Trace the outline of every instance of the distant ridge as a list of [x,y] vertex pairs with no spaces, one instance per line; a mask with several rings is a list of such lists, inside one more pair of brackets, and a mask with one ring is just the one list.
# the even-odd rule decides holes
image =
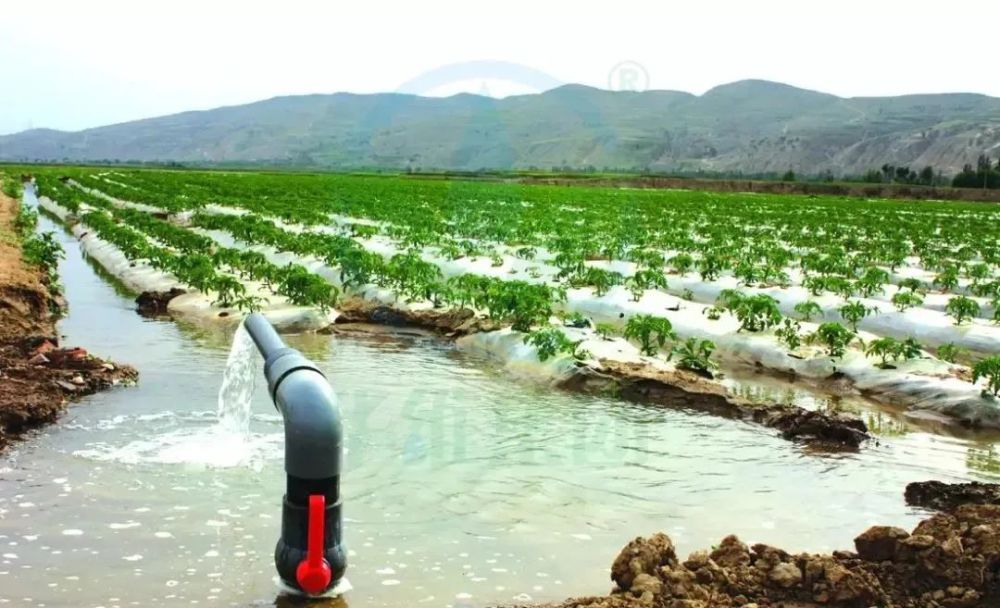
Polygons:
[[974,93],[845,98],[762,80],[745,80],[716,87],[700,96],[674,91],[616,92],[570,84],[543,93],[496,99],[470,94],[433,98],[394,93],[362,95],[345,93],[278,97],[249,104],[175,114],[73,132],[37,129],[0,137],[0,160],[98,162],[105,160],[218,164],[236,163],[331,168],[447,169],[460,170],[549,168],[774,173],[790,170],[810,174],[856,175],[885,164],[932,167],[953,174],[982,154],[1000,157],[1000,99]]

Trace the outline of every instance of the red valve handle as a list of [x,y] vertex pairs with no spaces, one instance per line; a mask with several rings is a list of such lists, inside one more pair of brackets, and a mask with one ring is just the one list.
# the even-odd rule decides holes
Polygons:
[[302,590],[311,595],[317,595],[326,590],[330,583],[332,575],[330,566],[324,556],[325,516],[325,495],[310,495],[308,508],[307,557],[298,564],[296,572],[296,578]]

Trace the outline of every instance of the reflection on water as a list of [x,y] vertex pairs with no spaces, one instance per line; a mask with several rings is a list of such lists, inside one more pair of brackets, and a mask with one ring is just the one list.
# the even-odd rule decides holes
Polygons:
[[[875,522],[911,527],[924,513],[904,506],[901,493],[907,482],[934,478],[949,481],[1000,477],[994,443],[931,433],[916,426],[897,432],[891,414],[879,421],[881,441],[857,454],[810,454],[768,430],[730,420],[562,392],[511,380],[488,363],[455,351],[447,344],[418,336],[331,337],[314,335],[288,338],[314,358],[336,387],[345,418],[344,531],[353,591],[333,606],[469,606],[549,600],[608,591],[607,568],[621,546],[634,536],[665,530],[684,552],[708,546],[734,531],[750,542],[766,542],[797,551],[849,548],[853,537]],[[282,485],[280,419],[260,389],[253,397],[249,421],[256,466],[203,456],[231,450],[202,434],[217,425],[216,399],[234,328],[211,332],[136,316],[131,303],[94,276],[70,242],[62,271],[72,310],[61,328],[70,341],[136,365],[142,374],[139,387],[96,395],[72,407],[65,421],[9,452],[0,463],[0,599],[17,606],[180,605],[241,606],[301,605],[296,599],[277,597],[271,554],[278,534]],[[822,406],[823,400],[798,389],[780,397]]]
[[983,474],[1000,477],[1000,458],[997,453],[995,444],[990,444],[983,447],[978,447],[970,446],[968,450],[968,455],[966,461],[968,468]]

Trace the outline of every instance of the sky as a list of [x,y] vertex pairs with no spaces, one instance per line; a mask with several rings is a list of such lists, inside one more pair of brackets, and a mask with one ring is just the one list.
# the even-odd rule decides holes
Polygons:
[[844,96],[868,96],[945,92],[973,92],[1000,96],[999,46],[992,33],[1000,19],[1000,4],[992,0],[863,1],[853,0],[715,0],[572,2],[550,0],[361,2],[285,0],[268,2],[215,0],[157,2],[96,0],[80,1],[36,0],[6,3],[0,11],[0,134],[41,127],[74,130],[184,111],[239,104],[282,95],[343,92],[368,93],[397,91],[437,96],[468,92],[499,96],[539,92],[567,82],[627,90],[668,89],[702,93],[716,85],[748,78],[767,79]]

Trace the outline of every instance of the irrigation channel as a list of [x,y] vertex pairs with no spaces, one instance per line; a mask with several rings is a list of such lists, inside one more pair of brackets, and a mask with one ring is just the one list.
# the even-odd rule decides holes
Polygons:
[[[1000,475],[996,435],[943,435],[879,412],[879,440],[854,453],[814,453],[763,428],[678,409],[629,404],[616,399],[579,395],[512,378],[489,362],[458,351],[446,341],[416,334],[377,333],[355,337],[320,335],[286,336],[290,343],[322,367],[336,389],[345,418],[346,464],[342,483],[351,590],[340,602],[360,606],[479,606],[549,600],[608,591],[607,569],[619,548],[636,535],[665,530],[683,553],[712,545],[728,533],[793,550],[825,551],[851,547],[852,537],[876,522],[911,528],[926,512],[904,506],[904,484],[918,480],[996,480]],[[7,451],[0,461],[0,604],[16,606],[272,606],[279,594],[272,565],[283,487],[281,423],[263,388],[258,357],[243,336],[197,328],[137,316],[133,301],[83,259],[75,239],[43,217],[41,229],[57,231],[68,255],[60,270],[71,312],[59,325],[67,344],[79,344],[140,369],[140,385],[95,395],[73,406],[63,420]],[[775,383],[735,385],[734,390],[826,407],[826,398]],[[228,384],[219,405],[220,386],[228,368]]]

